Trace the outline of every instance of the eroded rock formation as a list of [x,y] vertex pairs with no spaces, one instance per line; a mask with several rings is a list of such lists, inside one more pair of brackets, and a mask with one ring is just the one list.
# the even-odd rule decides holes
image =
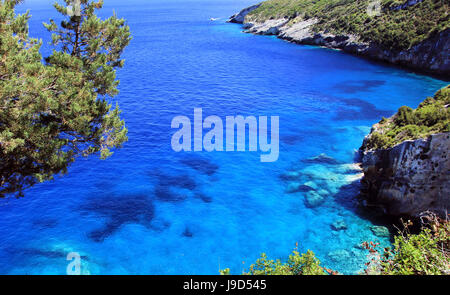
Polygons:
[[406,215],[414,217],[418,217],[420,213],[429,210],[433,211],[442,217],[446,216],[450,206],[450,158],[449,154],[450,140],[450,133],[441,133],[432,135],[426,139],[408,140],[388,149],[362,150],[362,165],[364,172],[364,176],[362,180],[363,188],[363,196],[367,205],[381,206],[388,215]]

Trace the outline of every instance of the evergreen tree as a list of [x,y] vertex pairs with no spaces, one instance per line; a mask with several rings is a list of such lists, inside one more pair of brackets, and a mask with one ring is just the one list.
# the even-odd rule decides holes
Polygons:
[[53,53],[42,62],[42,57],[39,52],[41,45],[39,41],[28,36],[28,24],[29,14],[15,15],[14,9],[20,0],[0,0],[0,198],[9,195],[22,196],[24,189],[42,181],[52,179],[55,174],[66,172],[69,165],[79,156],[87,156],[98,152],[103,160],[110,156],[112,148],[120,147],[127,139],[127,132],[118,107],[112,108],[107,99],[116,95],[119,82],[116,78],[115,71],[124,65],[120,55],[131,40],[129,29],[124,19],[119,19],[115,15],[105,20],[99,19],[94,12],[103,6],[103,1],[78,0],[79,6],[65,0],[65,6],[55,3],[55,9],[65,17],[59,26],[52,20],[44,26],[53,33],[52,42],[55,46]]

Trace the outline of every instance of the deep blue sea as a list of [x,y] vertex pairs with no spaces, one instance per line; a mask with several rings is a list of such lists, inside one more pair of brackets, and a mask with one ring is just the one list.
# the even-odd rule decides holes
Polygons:
[[[234,274],[242,273],[264,251],[269,257],[285,259],[298,242],[301,251],[313,250],[325,266],[347,274],[355,274],[363,269],[367,254],[359,245],[364,241],[379,241],[384,247],[389,245],[389,239],[374,236],[370,228],[373,224],[356,209],[355,198],[358,193],[360,172],[352,165],[364,137],[382,116],[391,116],[402,104],[414,107],[447,83],[439,80],[362,59],[333,50],[291,44],[272,37],[244,34],[240,25],[224,23],[228,16],[258,1],[243,0],[131,1],[107,0],[101,15],[106,17],[114,12],[128,20],[134,38],[124,54],[125,67],[118,72],[120,93],[112,102],[119,102],[129,133],[129,141],[108,160],[103,161],[94,156],[76,161],[65,175],[27,190],[24,198],[0,200],[0,274],[66,274],[68,252],[79,252],[82,257],[82,274],[218,274],[219,269],[229,267]],[[173,116],[184,115],[192,118],[194,107],[203,108],[203,116],[280,116],[280,153],[278,162],[260,163],[260,152],[173,152],[170,144],[173,131],[170,126]],[[40,24],[57,15],[49,0],[26,0],[17,10],[31,12],[30,35],[43,40],[42,54],[48,53],[50,36]],[[305,201],[309,192],[288,193],[289,187],[306,183],[323,201],[315,207]],[[328,162],[307,160],[323,153],[336,159]],[[333,231],[331,225],[337,221],[346,223],[347,230]],[[297,176],[294,181],[282,178],[287,173]],[[212,22],[210,17],[221,18]]]

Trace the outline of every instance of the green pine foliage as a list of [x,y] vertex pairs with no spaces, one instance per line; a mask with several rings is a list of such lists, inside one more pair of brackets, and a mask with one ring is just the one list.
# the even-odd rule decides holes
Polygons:
[[79,156],[86,156],[98,153],[102,159],[109,157],[112,153],[111,149],[119,147],[128,139],[124,121],[120,117],[120,109],[109,104],[107,99],[117,95],[119,82],[116,78],[116,69],[122,67],[124,62],[120,56],[131,39],[129,29],[124,19],[119,19],[115,15],[105,20],[99,19],[94,13],[104,5],[102,1],[81,0],[80,15],[73,15],[68,8],[72,1],[64,0],[65,5],[55,3],[55,9],[66,18],[59,26],[52,20],[44,26],[53,33],[52,42],[55,46],[54,52],[43,60],[39,51],[41,42],[28,36],[28,24],[29,14],[16,15],[14,9],[20,0],[0,0],[0,198],[10,195],[23,196],[23,190],[39,182],[52,179],[56,174],[65,173],[69,165]]
[[449,12],[449,2],[442,0],[426,0],[405,9],[395,10],[391,8],[406,2],[406,0],[380,0],[382,12],[379,16],[370,16],[366,11],[370,0],[267,0],[259,8],[251,12],[247,17],[247,21],[263,21],[275,18],[291,18],[291,23],[312,18],[316,18],[319,22],[312,28],[316,32],[328,32],[336,34],[352,34],[360,37],[361,41],[374,42],[387,49],[401,50],[406,49],[450,27]]
[[406,106],[402,106],[394,116],[388,119],[384,118],[376,125],[376,129],[369,136],[365,141],[362,148],[366,150],[384,148],[389,148],[406,140],[412,140],[426,137],[432,134],[444,132],[450,132],[450,84],[448,86],[438,91],[433,97],[429,97],[420,104],[416,110]]

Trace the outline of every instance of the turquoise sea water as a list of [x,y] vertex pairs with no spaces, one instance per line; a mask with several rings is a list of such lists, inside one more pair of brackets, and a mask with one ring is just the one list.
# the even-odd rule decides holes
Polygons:
[[[95,157],[80,159],[70,167],[68,174],[53,181],[38,185],[26,192],[25,198],[0,201],[0,274],[66,274],[67,252],[79,252],[82,256],[82,272],[94,274],[217,274],[220,268],[230,267],[233,273],[239,273],[265,251],[272,258],[286,258],[298,241],[300,250],[312,249],[326,266],[348,274],[356,273],[364,268],[366,253],[358,245],[367,240],[389,245],[388,238],[375,237],[369,227],[373,224],[362,216],[355,206],[355,197],[358,193],[360,172],[354,169],[355,153],[373,123],[392,114],[402,105],[417,106],[419,102],[447,83],[442,81],[322,48],[290,44],[275,38],[243,34],[239,25],[224,23],[227,17],[255,1],[204,0],[192,1],[107,1],[102,14],[109,15],[114,9],[119,16],[127,18],[134,38],[125,53],[126,65],[118,74],[121,81],[119,101],[129,132],[129,141],[108,160],[102,161]],[[264,115],[280,117],[280,157],[276,163],[261,163],[256,152],[174,153],[170,147],[172,118],[178,115],[193,116],[194,107],[202,107],[204,116]],[[18,10],[31,10],[30,29],[32,36],[50,40],[41,23],[56,14],[47,1],[26,1]],[[313,192],[288,193],[289,186],[303,184],[310,186]],[[335,158],[330,163],[306,160],[323,153]],[[313,208],[305,199],[307,195],[323,197],[322,203]],[[337,221],[344,221],[348,229],[335,232],[330,225]],[[296,177],[293,181],[281,176],[289,172]],[[51,49],[44,43],[43,54]],[[208,21],[210,17],[221,18],[215,22]]]

